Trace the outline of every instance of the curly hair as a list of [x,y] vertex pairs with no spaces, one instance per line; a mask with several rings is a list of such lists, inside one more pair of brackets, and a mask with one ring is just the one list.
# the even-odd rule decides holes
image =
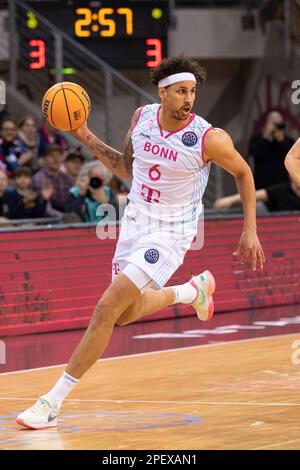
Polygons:
[[179,56],[163,59],[160,65],[150,71],[150,77],[151,81],[154,85],[158,85],[158,82],[164,78],[170,75],[178,73],[187,72],[193,73],[195,75],[197,83],[203,85],[206,80],[206,70],[195,61],[191,60],[187,58],[182,55]]

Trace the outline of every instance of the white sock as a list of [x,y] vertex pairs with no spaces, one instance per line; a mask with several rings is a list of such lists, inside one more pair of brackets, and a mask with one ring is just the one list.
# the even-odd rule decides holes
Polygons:
[[174,289],[175,293],[175,299],[173,303],[173,304],[178,303],[191,304],[195,299],[197,295],[197,290],[190,282],[186,282],[185,284],[174,286],[170,286]]
[[54,386],[47,394],[47,395],[51,395],[55,400],[57,404],[58,408],[60,408],[63,401],[75,386],[78,382],[79,380],[64,372],[60,378]]

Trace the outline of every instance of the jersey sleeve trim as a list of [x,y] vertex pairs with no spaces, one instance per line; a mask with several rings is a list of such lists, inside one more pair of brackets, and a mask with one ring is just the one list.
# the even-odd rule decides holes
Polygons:
[[204,158],[204,147],[206,135],[207,135],[209,131],[213,130],[214,129],[212,126],[207,129],[206,130],[203,135],[202,137],[201,148],[201,158],[203,162],[203,163],[207,163]]
[[132,129],[132,131],[134,130],[137,125],[140,118],[142,112],[144,108],[145,107],[141,107],[138,113],[138,115],[135,123]]

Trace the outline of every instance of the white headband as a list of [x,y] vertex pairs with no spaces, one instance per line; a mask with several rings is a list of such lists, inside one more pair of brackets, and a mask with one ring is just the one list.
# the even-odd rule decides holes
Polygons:
[[181,81],[185,81],[187,80],[196,82],[196,78],[195,75],[189,72],[185,72],[181,73],[178,73],[170,75],[166,77],[158,82],[158,87],[165,87]]

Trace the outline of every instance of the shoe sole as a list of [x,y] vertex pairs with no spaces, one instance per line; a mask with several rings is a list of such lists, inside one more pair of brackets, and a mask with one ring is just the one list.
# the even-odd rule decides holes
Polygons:
[[17,424],[18,424],[28,429],[33,430],[41,430],[49,428],[56,427],[57,425],[57,421],[49,422],[49,424],[45,425],[44,424],[39,427],[35,426],[35,427],[26,423],[26,422],[21,419],[17,418],[16,420]]

